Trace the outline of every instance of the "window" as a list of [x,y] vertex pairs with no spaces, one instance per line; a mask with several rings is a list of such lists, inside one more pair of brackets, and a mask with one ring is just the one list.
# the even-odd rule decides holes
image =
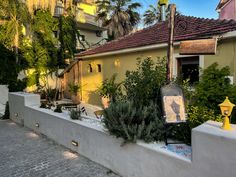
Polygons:
[[88,66],[88,72],[91,73],[93,72],[92,65],[90,63]]
[[101,72],[101,64],[97,64],[97,72]]
[[189,79],[190,84],[194,84],[194,83],[199,81],[199,56],[192,56],[188,57],[181,57],[177,58],[177,66],[178,76],[185,80]]

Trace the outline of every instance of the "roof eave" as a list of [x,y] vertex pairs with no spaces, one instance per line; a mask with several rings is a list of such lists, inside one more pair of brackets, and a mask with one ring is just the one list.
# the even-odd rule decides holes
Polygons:
[[[131,48],[119,50],[107,52],[94,54],[82,56],[75,57],[78,59],[85,59],[97,57],[100,57],[113,55],[122,54],[134,52],[150,50],[154,49],[163,48],[168,46],[168,44],[164,43],[160,43],[162,44],[157,44],[144,46],[140,47]],[[181,43],[179,42],[175,42],[174,45],[177,46]]]

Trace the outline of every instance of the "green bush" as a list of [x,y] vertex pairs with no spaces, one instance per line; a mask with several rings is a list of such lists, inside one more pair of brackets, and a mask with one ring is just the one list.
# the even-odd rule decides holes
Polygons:
[[98,90],[97,90],[100,96],[109,98],[109,99],[113,101],[117,100],[117,97],[119,97],[121,93],[121,89],[122,81],[121,83],[117,83],[115,82],[117,77],[117,74],[113,74],[111,78],[109,79],[105,79],[102,83],[102,85],[98,87]]
[[70,112],[70,118],[73,120],[82,120],[81,114],[81,110],[77,110],[71,109]]
[[57,105],[55,110],[54,111],[54,112],[61,113],[62,113],[62,106],[61,105]]
[[159,59],[155,62],[150,58],[146,58],[144,59],[137,59],[137,71],[127,71],[126,76],[124,83],[125,89],[122,96],[120,89],[120,84],[114,84],[115,78],[114,76],[110,81],[106,80],[100,90],[102,91],[102,96],[119,95],[121,99],[112,100],[110,106],[104,110],[104,117],[103,121],[106,127],[112,135],[123,138],[125,143],[130,142],[136,142],[138,139],[146,141],[144,142],[158,141],[163,139],[164,129],[164,122],[161,116],[160,106],[161,106],[160,92],[160,88],[164,85],[165,81],[165,77],[166,69],[165,59]]
[[155,62],[150,58],[149,58],[142,59],[138,59],[137,66],[137,70],[135,71],[127,71],[126,74],[126,78],[124,82],[124,88],[125,86],[127,96],[129,100],[133,100],[136,104],[143,105],[148,105],[151,101],[155,103],[156,104],[160,105],[161,102],[160,97],[160,88],[165,84],[166,78],[166,59],[164,58],[162,59],[158,58]]
[[104,117],[103,121],[106,127],[110,133],[118,138],[123,138],[125,143],[132,142],[136,142],[136,140],[141,139],[145,141],[145,142],[158,141],[163,139],[163,120],[161,117],[160,110],[158,110],[158,106],[152,103],[148,106],[144,106],[140,105],[138,108],[132,101],[119,101],[115,102],[112,102],[108,108],[104,110]]
[[219,114],[217,114],[213,111],[215,110],[211,110],[206,107],[194,106],[188,106],[187,110],[188,114],[188,123],[191,129],[196,127],[200,125],[209,120],[218,121],[218,122],[222,122],[222,116]]
[[69,83],[69,92],[73,95],[77,95],[77,94],[81,89],[81,85],[77,84]]
[[224,67],[220,69],[218,64],[214,63],[204,70],[199,82],[196,86],[195,95],[195,100],[194,105],[208,108],[208,109],[212,110],[217,114],[221,113],[218,105],[224,101],[226,96],[228,96],[232,102],[236,101],[236,88],[235,86],[230,84],[230,80],[226,77],[230,75],[230,71],[229,67]]

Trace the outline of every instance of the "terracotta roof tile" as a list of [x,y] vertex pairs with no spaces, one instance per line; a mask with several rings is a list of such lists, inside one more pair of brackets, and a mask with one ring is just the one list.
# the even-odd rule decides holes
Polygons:
[[[168,21],[162,22],[154,25],[126,36],[113,41],[107,43],[103,45],[83,52],[76,55],[77,59],[79,57],[96,54],[120,50],[151,45],[156,44],[166,43],[168,40]],[[236,30],[236,21],[232,20],[219,20],[199,18],[187,16],[181,16],[176,16],[175,25],[175,34],[174,39],[176,42],[178,41],[194,39],[208,38],[217,35],[223,34],[227,32],[234,31]]]

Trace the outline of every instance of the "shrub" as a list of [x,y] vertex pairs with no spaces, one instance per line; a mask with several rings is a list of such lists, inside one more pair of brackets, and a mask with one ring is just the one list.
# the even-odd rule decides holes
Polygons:
[[113,101],[115,101],[117,98],[121,93],[121,88],[122,82],[120,83],[116,83],[115,81],[117,77],[117,74],[113,74],[111,78],[110,79],[106,79],[103,81],[101,86],[97,88],[99,89],[97,90],[100,96],[108,98]]
[[73,95],[77,95],[78,91],[79,92],[81,88],[82,87],[78,84],[69,83],[69,92]]
[[221,115],[219,113],[218,115],[213,111],[215,110],[211,110],[206,107],[198,106],[188,106],[187,110],[188,114],[188,123],[191,129],[196,127],[200,125],[209,120],[211,120],[221,122],[223,120]]
[[136,104],[144,105],[148,105],[151,101],[155,103],[160,105],[161,102],[160,97],[160,88],[165,84],[166,78],[166,60],[165,58],[161,59],[159,57],[155,63],[151,58],[147,58],[145,59],[138,59],[137,66],[137,70],[135,71],[127,71],[126,74],[126,78],[124,84],[126,90],[127,96],[129,100],[133,100]]
[[235,101],[236,94],[236,90],[235,86],[231,85],[230,80],[226,77],[230,75],[230,71],[229,67],[224,67],[220,69],[217,63],[214,63],[204,70],[199,82],[196,86],[195,97],[195,101],[194,105],[205,107],[209,109],[214,111],[217,114],[221,113],[218,104],[222,103],[225,99],[226,95],[227,96],[229,97],[231,101]]
[[54,111],[54,112],[61,113],[62,113],[62,106],[61,105],[57,105],[55,110]]
[[163,138],[163,121],[160,114],[160,110],[158,110],[158,106],[152,103],[148,106],[142,106],[136,107],[134,103],[129,101],[120,101],[116,102],[112,102],[108,108],[104,110],[104,117],[103,121],[106,127],[112,135],[114,135],[118,138],[124,138],[124,143],[131,142],[136,142],[136,140],[141,139],[147,142],[162,140]]
[[70,118],[73,120],[82,120],[81,114],[81,110],[77,110],[71,109],[70,112]]
[[27,79],[19,80],[18,78],[17,80],[13,80],[9,81],[8,86],[9,92],[17,92],[22,91],[26,88],[27,84]]

